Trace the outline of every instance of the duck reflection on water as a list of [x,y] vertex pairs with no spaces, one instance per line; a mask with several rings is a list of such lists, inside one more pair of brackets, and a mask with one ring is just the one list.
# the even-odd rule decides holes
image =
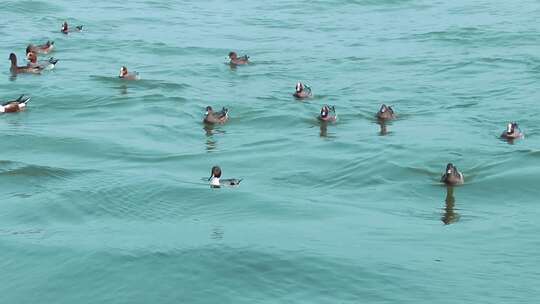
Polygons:
[[447,225],[458,222],[459,221],[460,215],[456,212],[455,211],[455,206],[454,187],[450,186],[448,186],[445,201],[445,206],[443,214],[442,218],[441,216],[441,221],[446,225]]

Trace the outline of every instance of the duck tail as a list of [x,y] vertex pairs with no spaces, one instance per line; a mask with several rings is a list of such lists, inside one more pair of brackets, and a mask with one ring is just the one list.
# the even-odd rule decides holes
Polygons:
[[56,64],[59,60],[53,57],[52,57],[48,59],[48,62],[51,64],[56,65]]
[[23,94],[22,93],[17,99],[13,101],[9,101],[2,104],[2,106],[4,106],[8,105],[13,102],[17,102],[18,103],[23,104],[27,103],[30,99],[30,97]]
[[27,96],[23,94],[15,101],[25,104],[30,101],[31,97],[29,96]]
[[76,29],[80,31],[84,30],[83,29],[83,25],[78,25],[80,26],[76,26]]

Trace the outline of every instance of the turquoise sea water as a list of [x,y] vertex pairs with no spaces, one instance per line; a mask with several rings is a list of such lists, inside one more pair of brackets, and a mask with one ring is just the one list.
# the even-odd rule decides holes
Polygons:
[[[26,112],[0,115],[0,189],[0,303],[534,303],[540,296],[539,194],[540,156],[538,107],[540,71],[539,1],[402,1],[398,0],[316,1],[117,1],[50,1],[1,1],[0,47],[5,58],[0,69],[0,100],[6,100],[24,93],[33,96]],[[56,42],[57,69],[46,74],[10,77],[8,55],[13,51],[21,58],[28,43],[42,43],[49,39]],[[215,163],[222,167],[224,176],[245,178],[239,188],[210,189],[205,181]],[[201,122],[206,105],[230,108],[231,121],[209,130]],[[465,174],[466,184],[449,191],[438,182],[447,162],[452,162]],[[400,118],[388,125],[384,137],[373,116],[382,102],[393,105]],[[518,121],[527,138],[510,144],[497,138],[509,121]],[[335,104],[340,122],[325,128],[314,119],[323,104]],[[298,80],[311,84],[316,97],[303,103],[291,98]],[[229,50],[250,54],[253,64],[232,69],[225,63]],[[116,78],[122,64],[141,73],[141,82],[121,82]],[[58,32],[63,21],[85,25],[85,32],[63,35]]]

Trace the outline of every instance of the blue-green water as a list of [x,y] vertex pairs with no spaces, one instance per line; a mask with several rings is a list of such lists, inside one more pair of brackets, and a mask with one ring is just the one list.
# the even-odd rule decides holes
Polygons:
[[[0,46],[5,60],[0,71],[0,99],[7,100],[25,92],[33,97],[26,112],[0,115],[0,189],[0,303],[534,303],[540,296],[539,188],[540,158],[538,105],[540,73],[539,1],[404,1],[396,0],[318,1],[94,1],[1,1]],[[58,67],[48,74],[10,77],[8,56],[11,51],[22,57],[27,43],[39,43],[55,39]],[[222,167],[225,177],[244,177],[240,188],[212,189],[202,180],[216,163]],[[205,105],[230,108],[230,123],[207,131],[201,123]],[[465,175],[466,183],[449,194],[438,182],[447,162],[454,162]],[[384,137],[373,116],[382,102],[393,105],[400,118],[390,124]],[[340,120],[324,129],[314,119],[323,103],[335,104]],[[517,120],[527,137],[512,144],[497,139],[507,122]],[[298,103],[290,96],[298,79],[312,85],[316,98]],[[229,50],[250,54],[253,65],[231,69],[225,62]],[[125,83],[116,78],[122,64],[141,73],[142,81]],[[64,36],[58,32],[63,21],[85,25],[86,32]]]

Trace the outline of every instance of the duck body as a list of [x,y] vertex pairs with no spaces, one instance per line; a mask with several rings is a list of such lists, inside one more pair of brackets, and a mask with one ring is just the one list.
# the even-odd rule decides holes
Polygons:
[[140,80],[140,77],[138,72],[129,72],[127,68],[128,67],[123,66],[120,71],[120,73],[119,78],[125,80]]
[[235,179],[237,178],[229,179],[221,179],[221,170],[219,166],[214,166],[211,171],[211,175],[209,179],[210,184],[211,188],[219,188],[222,186],[238,186],[242,180],[243,179]]
[[464,177],[462,173],[451,163],[447,164],[447,165],[445,173],[443,174],[441,178],[441,182],[451,186],[458,185],[460,185],[464,183]]
[[386,121],[390,120],[395,119],[396,116],[392,107],[383,104],[377,113],[376,116],[379,120]]
[[333,106],[326,105],[322,107],[320,114],[318,117],[319,120],[323,122],[336,122],[337,120],[337,115],[335,111],[335,107]]
[[140,77],[138,72],[131,72],[123,76],[119,76],[120,79],[127,80],[140,80]]
[[236,52],[230,52],[229,54],[230,64],[233,65],[245,65],[249,63],[249,56],[245,55],[239,57]]
[[30,97],[23,95],[21,95],[18,99],[10,101],[3,103],[0,107],[0,113],[13,113],[23,111],[26,107],[27,104],[30,99]]
[[206,109],[205,118],[204,116],[203,122],[209,124],[223,124],[227,122],[229,118],[228,112],[230,111],[227,108],[223,107],[221,111],[217,112],[213,110],[211,106],[207,106]]
[[10,70],[12,74],[28,73],[35,74],[40,74],[43,69],[42,67],[38,66],[18,66],[17,63],[17,58],[15,54],[11,52],[9,59],[11,61],[11,65]]
[[54,69],[58,61],[59,60],[51,56],[49,59],[45,60],[38,61],[38,59],[37,54],[31,51],[32,52],[27,53],[27,58],[29,62],[26,67],[35,68],[39,68],[42,70],[50,70]]
[[294,92],[293,96],[299,99],[303,99],[312,97],[312,92],[310,87],[300,82],[298,82],[296,86],[295,93]]
[[507,129],[501,134],[501,138],[509,140],[520,139],[524,137],[523,133],[516,122],[512,122],[507,125]]
[[215,188],[219,188],[222,186],[238,186],[242,180],[243,179],[224,179],[213,177],[212,179],[211,177],[210,183],[211,187]]
[[27,55],[29,52],[33,52],[37,54],[48,54],[53,51],[54,51],[54,41],[48,41],[44,44],[40,45],[35,45],[31,44],[27,46],[26,51]]

